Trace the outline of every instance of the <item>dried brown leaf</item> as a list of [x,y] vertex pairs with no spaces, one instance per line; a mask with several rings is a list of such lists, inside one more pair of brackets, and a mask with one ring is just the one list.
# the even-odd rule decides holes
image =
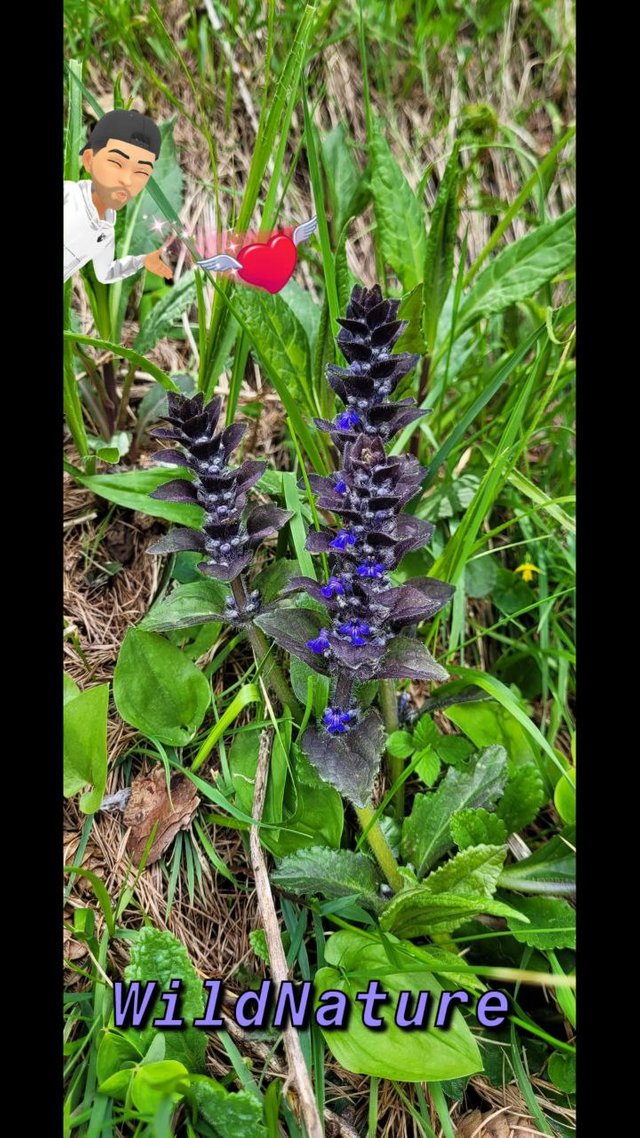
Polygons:
[[509,1120],[502,1112],[491,1111],[485,1114],[475,1108],[471,1113],[467,1114],[459,1123],[456,1132],[456,1138],[509,1138],[511,1127]]
[[176,773],[171,776],[170,792],[169,796],[164,768],[159,765],[148,774],[137,775],[132,784],[130,797],[123,815],[123,823],[131,828],[127,843],[127,849],[135,862],[139,863],[152,830],[157,823],[157,828],[146,864],[150,864],[159,859],[174,839],[178,831],[189,827],[199,805],[200,800],[193,784],[186,776]]

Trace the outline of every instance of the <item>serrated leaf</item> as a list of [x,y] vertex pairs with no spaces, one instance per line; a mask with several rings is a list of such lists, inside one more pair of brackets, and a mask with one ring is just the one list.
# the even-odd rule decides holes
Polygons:
[[481,317],[504,310],[508,306],[533,295],[544,284],[570,265],[575,255],[575,207],[553,220],[545,224],[503,249],[479,275],[460,307],[456,327],[456,335],[462,333]]
[[98,809],[104,795],[107,773],[107,718],[109,698],[109,683],[101,684],[81,691],[70,678],[65,676],[65,696],[63,720],[64,739],[63,748],[63,794],[68,798],[90,785],[91,789],[82,795],[78,804],[83,813],[93,813]]
[[502,798],[495,811],[503,821],[509,834],[521,830],[535,819],[545,799],[543,778],[537,767],[527,762],[516,769],[509,779]]
[[527,917],[530,924],[525,930],[517,923],[512,925],[512,919],[508,919],[509,927],[512,934],[518,942],[540,949],[575,948],[576,941],[575,911],[567,901],[561,898],[543,897],[515,898],[512,903],[517,912]]
[[398,730],[393,732],[387,737],[386,744],[386,750],[389,755],[403,759],[411,755],[415,747],[414,738],[408,731]]
[[308,608],[290,608],[259,614],[254,621],[264,632],[280,646],[303,661],[316,672],[327,673],[327,664],[323,657],[307,646],[308,641],[317,637],[322,625],[322,617],[315,610]]
[[415,756],[415,760],[417,761],[416,772],[422,780],[427,786],[431,786],[437,780],[441,767],[441,762],[439,757],[435,750],[431,747],[425,747],[418,752]]
[[260,1102],[255,1095],[245,1090],[230,1092],[220,1084],[211,1079],[196,1081],[190,1089],[188,1098],[195,1104],[200,1115],[212,1128],[217,1138],[228,1138],[232,1135],[250,1135],[254,1138],[266,1138],[267,1132],[263,1124],[263,1112]]
[[319,895],[328,898],[355,896],[364,904],[375,909],[381,907],[378,892],[380,877],[373,862],[366,855],[346,849],[332,850],[318,845],[297,852],[283,859],[270,876],[271,881],[290,891],[304,896]]
[[431,746],[435,747],[438,743],[440,739],[440,735],[433,719],[431,715],[426,713],[421,715],[416,724],[414,731],[414,741],[416,749]]
[[216,621],[216,617],[225,613],[225,599],[230,593],[221,582],[210,580],[199,580],[176,587],[167,598],[155,603],[139,624],[140,629],[150,632],[165,632],[170,630],[191,627]]
[[576,889],[576,855],[572,848],[575,832],[572,828],[564,832],[568,841],[563,840],[563,835],[555,835],[535,851],[531,856],[506,867],[500,875],[499,883],[501,887],[527,893],[544,894],[572,894]]
[[492,898],[466,896],[454,893],[434,893],[422,883],[418,888],[405,890],[396,896],[386,907],[380,917],[380,927],[400,937],[412,938],[433,935],[454,930],[480,913],[484,913],[509,918],[515,922],[520,917],[525,920],[525,915],[507,905]]
[[410,291],[423,280],[426,245],[425,227],[419,204],[378,126],[371,136],[369,149],[371,162],[371,192],[373,200],[380,246],[385,261],[391,266],[401,282],[405,293]]
[[178,648],[158,634],[131,628],[127,632],[121,646],[114,674],[113,691],[116,707],[122,719],[150,737],[173,746],[182,746],[189,742],[202,722],[210,702],[211,694],[209,683],[206,678]]
[[507,851],[506,845],[480,844],[461,851],[439,868],[427,876],[422,885],[435,893],[443,893],[458,894],[474,898],[482,897],[491,898],[494,894]]
[[[342,931],[331,935],[325,946],[326,967],[319,970],[315,979],[317,997],[324,991],[331,989],[343,992],[352,1008],[347,1028],[323,1031],[328,1048],[343,1067],[352,1072],[407,1082],[435,1081],[474,1073],[481,1070],[482,1062],[476,1043],[461,1013],[456,1009],[447,1030],[431,1027],[426,1031],[407,1032],[395,1024],[394,1017],[401,991],[430,993],[429,1025],[433,1022],[433,1009],[443,990],[455,990],[467,981],[458,974],[464,964],[459,958],[436,949],[422,950],[406,944],[387,934],[382,942],[369,935],[354,931]],[[390,998],[379,1012],[385,1022],[384,1047],[380,1046],[380,1035],[362,1023],[362,1003],[354,998],[367,987],[369,980],[377,980]],[[438,980],[432,973],[442,962],[443,968]],[[446,979],[447,963],[454,975]]]
[[[158,992],[168,991],[171,980],[179,978],[182,982],[180,1005],[181,1014],[185,1021],[184,1027],[181,1031],[164,1030],[166,1058],[184,1063],[190,1073],[205,1072],[206,1031],[192,1027],[193,1019],[202,1017],[204,1012],[204,996],[202,983],[183,945],[170,932],[146,926],[137,933],[131,948],[130,962],[125,971],[125,980],[130,983],[135,980],[146,982],[154,980],[158,982]],[[157,998],[147,1026],[143,1031],[131,1028],[126,1034],[143,1054],[147,1051],[158,1029],[153,1027],[153,1019],[162,1017],[166,1010],[165,1002]]]
[[458,735],[439,736],[438,741],[433,745],[441,761],[451,765],[460,770],[467,770],[470,757],[475,749],[468,739]]
[[148,353],[157,343],[171,332],[176,322],[189,308],[195,302],[196,290],[194,271],[190,270],[181,276],[179,281],[154,305],[142,324],[132,346],[142,354]]
[[432,864],[440,858],[452,845],[450,823],[452,815],[460,809],[487,806],[494,802],[501,794],[507,778],[507,756],[503,747],[497,745],[486,748],[470,761],[469,770],[462,772],[450,767],[436,790],[430,794],[416,796],[411,814],[403,824],[402,850],[405,859],[415,866],[418,877],[422,877]]
[[458,810],[451,819],[451,831],[454,842],[461,851],[469,847],[486,844],[502,846],[506,841],[508,831],[503,821],[495,814],[481,808]]

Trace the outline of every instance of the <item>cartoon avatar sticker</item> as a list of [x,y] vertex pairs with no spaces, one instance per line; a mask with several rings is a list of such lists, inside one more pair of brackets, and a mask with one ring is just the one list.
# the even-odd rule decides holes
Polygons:
[[91,260],[98,280],[104,283],[112,283],[133,275],[143,267],[166,279],[172,279],[173,272],[160,258],[165,246],[150,253],[114,259],[116,211],[124,207],[145,188],[160,152],[161,138],[159,129],[149,117],[133,110],[115,110],[105,114],[92,129],[87,143],[81,152],[84,169],[91,175],[90,180],[64,182],[64,281]]
[[198,266],[210,272],[236,271],[239,278],[248,283],[271,293],[277,293],[283,288],[293,273],[297,260],[297,246],[312,235],[317,228],[317,217],[316,216],[296,227],[291,236],[283,233],[276,233],[268,242],[252,243],[242,247],[235,258],[225,252],[197,262]]

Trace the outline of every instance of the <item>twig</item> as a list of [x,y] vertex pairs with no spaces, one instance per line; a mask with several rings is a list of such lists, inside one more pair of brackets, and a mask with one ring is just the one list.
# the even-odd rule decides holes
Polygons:
[[[260,843],[259,827],[253,824],[250,831],[250,852],[260,913],[264,928],[269,955],[271,976],[278,986],[288,979],[288,968],[265,860]],[[291,1078],[299,1097],[302,1116],[306,1127],[308,1138],[323,1138],[323,1130],[308,1070],[305,1062],[297,1031],[290,1025],[283,1030],[284,1046]],[[255,824],[261,821],[265,798],[272,737],[272,731],[268,729],[261,733],[254,793],[252,815]]]

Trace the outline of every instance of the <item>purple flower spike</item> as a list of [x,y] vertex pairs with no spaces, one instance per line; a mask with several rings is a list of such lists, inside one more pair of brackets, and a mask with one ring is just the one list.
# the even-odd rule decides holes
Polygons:
[[338,630],[340,634],[350,637],[351,642],[354,646],[361,647],[367,643],[367,639],[371,634],[370,625],[364,621],[354,620],[341,625]]
[[355,717],[355,712],[347,712],[343,711],[339,708],[327,708],[324,713],[323,718],[323,722],[329,734],[333,735],[340,734],[344,734]]
[[336,537],[330,543],[330,547],[341,550],[345,550],[348,545],[354,546],[356,541],[355,536],[348,531],[340,528]]
[[359,424],[360,423],[360,419],[356,412],[352,410],[340,413],[337,417],[336,424],[340,429],[349,429]]
[[323,596],[329,599],[334,596],[345,595],[345,588],[339,577],[334,576],[330,576],[326,584],[320,590]]
[[358,576],[366,578],[379,579],[384,576],[384,566],[380,563],[374,563],[368,560],[368,562],[358,566],[356,570]]
[[307,647],[317,654],[322,654],[330,648],[327,630],[321,628],[317,637],[306,642]]
[[335,485],[334,489],[336,493],[342,494],[346,493],[347,489],[347,485],[344,479],[340,479]]

